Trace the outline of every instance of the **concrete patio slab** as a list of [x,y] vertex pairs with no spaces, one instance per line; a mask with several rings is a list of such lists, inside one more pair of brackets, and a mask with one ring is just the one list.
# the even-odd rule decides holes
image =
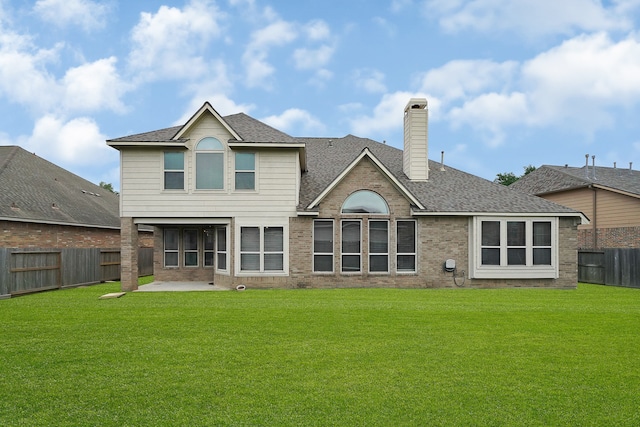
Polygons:
[[174,292],[197,291],[219,291],[232,290],[229,288],[215,285],[210,282],[186,282],[170,281],[164,282],[156,281],[149,284],[140,286],[135,292]]

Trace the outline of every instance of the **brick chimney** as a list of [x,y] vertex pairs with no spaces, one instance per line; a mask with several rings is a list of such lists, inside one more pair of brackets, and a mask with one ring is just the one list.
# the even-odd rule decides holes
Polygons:
[[427,181],[429,172],[428,165],[428,115],[427,100],[424,98],[411,98],[404,110],[404,138],[403,169],[408,178],[413,181]]

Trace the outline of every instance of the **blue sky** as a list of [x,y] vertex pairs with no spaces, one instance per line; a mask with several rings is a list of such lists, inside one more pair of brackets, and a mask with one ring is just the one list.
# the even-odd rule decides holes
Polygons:
[[421,96],[428,98],[430,115],[429,158],[439,161],[442,150],[447,164],[491,180],[500,172],[522,173],[525,166],[546,164],[584,166],[585,154],[596,155],[596,165],[640,168],[640,0],[304,0],[188,0],[182,1],[0,0],[0,145],[19,145],[93,182],[106,181],[119,188],[119,152],[106,146],[106,139],[182,124],[207,100],[223,115],[244,112],[294,136],[340,137],[351,133],[402,147],[402,110],[410,97]]

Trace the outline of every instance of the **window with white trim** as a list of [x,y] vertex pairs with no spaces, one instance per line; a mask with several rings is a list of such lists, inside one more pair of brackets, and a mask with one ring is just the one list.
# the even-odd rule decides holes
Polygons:
[[344,273],[356,273],[361,271],[361,220],[342,220],[341,225],[341,271]]
[[214,264],[215,242],[215,229],[204,229],[203,232],[203,265],[206,267],[212,267]]
[[163,238],[164,242],[164,267],[179,267],[179,229],[164,229],[164,234]]
[[416,273],[416,261],[417,257],[416,244],[416,220],[396,220],[396,268],[398,273]]
[[217,226],[216,229],[216,260],[217,262],[216,269],[222,271],[227,271],[227,226]]
[[369,231],[369,272],[374,273],[389,273],[389,235],[388,231],[389,223],[385,220],[370,220],[368,225]]
[[163,160],[164,190],[184,190],[184,152],[168,152],[163,152]]
[[240,227],[240,272],[284,272],[284,228],[267,226],[263,227],[252,226],[250,227]]
[[235,152],[235,190],[255,190],[255,153],[247,152]]
[[367,190],[358,190],[347,197],[343,204],[341,212],[344,214],[353,213],[382,214],[389,214],[389,209],[387,204],[383,197],[373,191]]
[[474,276],[480,278],[557,278],[558,260],[557,241],[557,218],[482,218],[478,217],[474,220],[475,228],[476,252],[475,257]]
[[198,267],[198,230],[194,229],[184,229],[183,232],[183,238],[184,266],[187,267]]
[[319,219],[315,219],[313,227],[313,271],[317,273],[332,273],[334,269],[334,246],[333,242],[334,238],[334,224],[333,220]]
[[212,137],[207,137],[198,142],[195,149],[196,163],[196,189],[224,189],[224,147],[220,141]]

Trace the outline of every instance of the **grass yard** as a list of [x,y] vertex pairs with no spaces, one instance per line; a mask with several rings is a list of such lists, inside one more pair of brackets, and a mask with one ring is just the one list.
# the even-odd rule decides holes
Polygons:
[[439,290],[357,289],[166,293],[130,293],[118,299],[98,300],[99,295],[119,291],[119,283],[43,293],[0,301],[0,425],[7,426],[263,425],[268,426],[391,425],[451,425],[640,426],[640,290],[580,284],[577,290],[512,289],[496,290],[445,289]]

